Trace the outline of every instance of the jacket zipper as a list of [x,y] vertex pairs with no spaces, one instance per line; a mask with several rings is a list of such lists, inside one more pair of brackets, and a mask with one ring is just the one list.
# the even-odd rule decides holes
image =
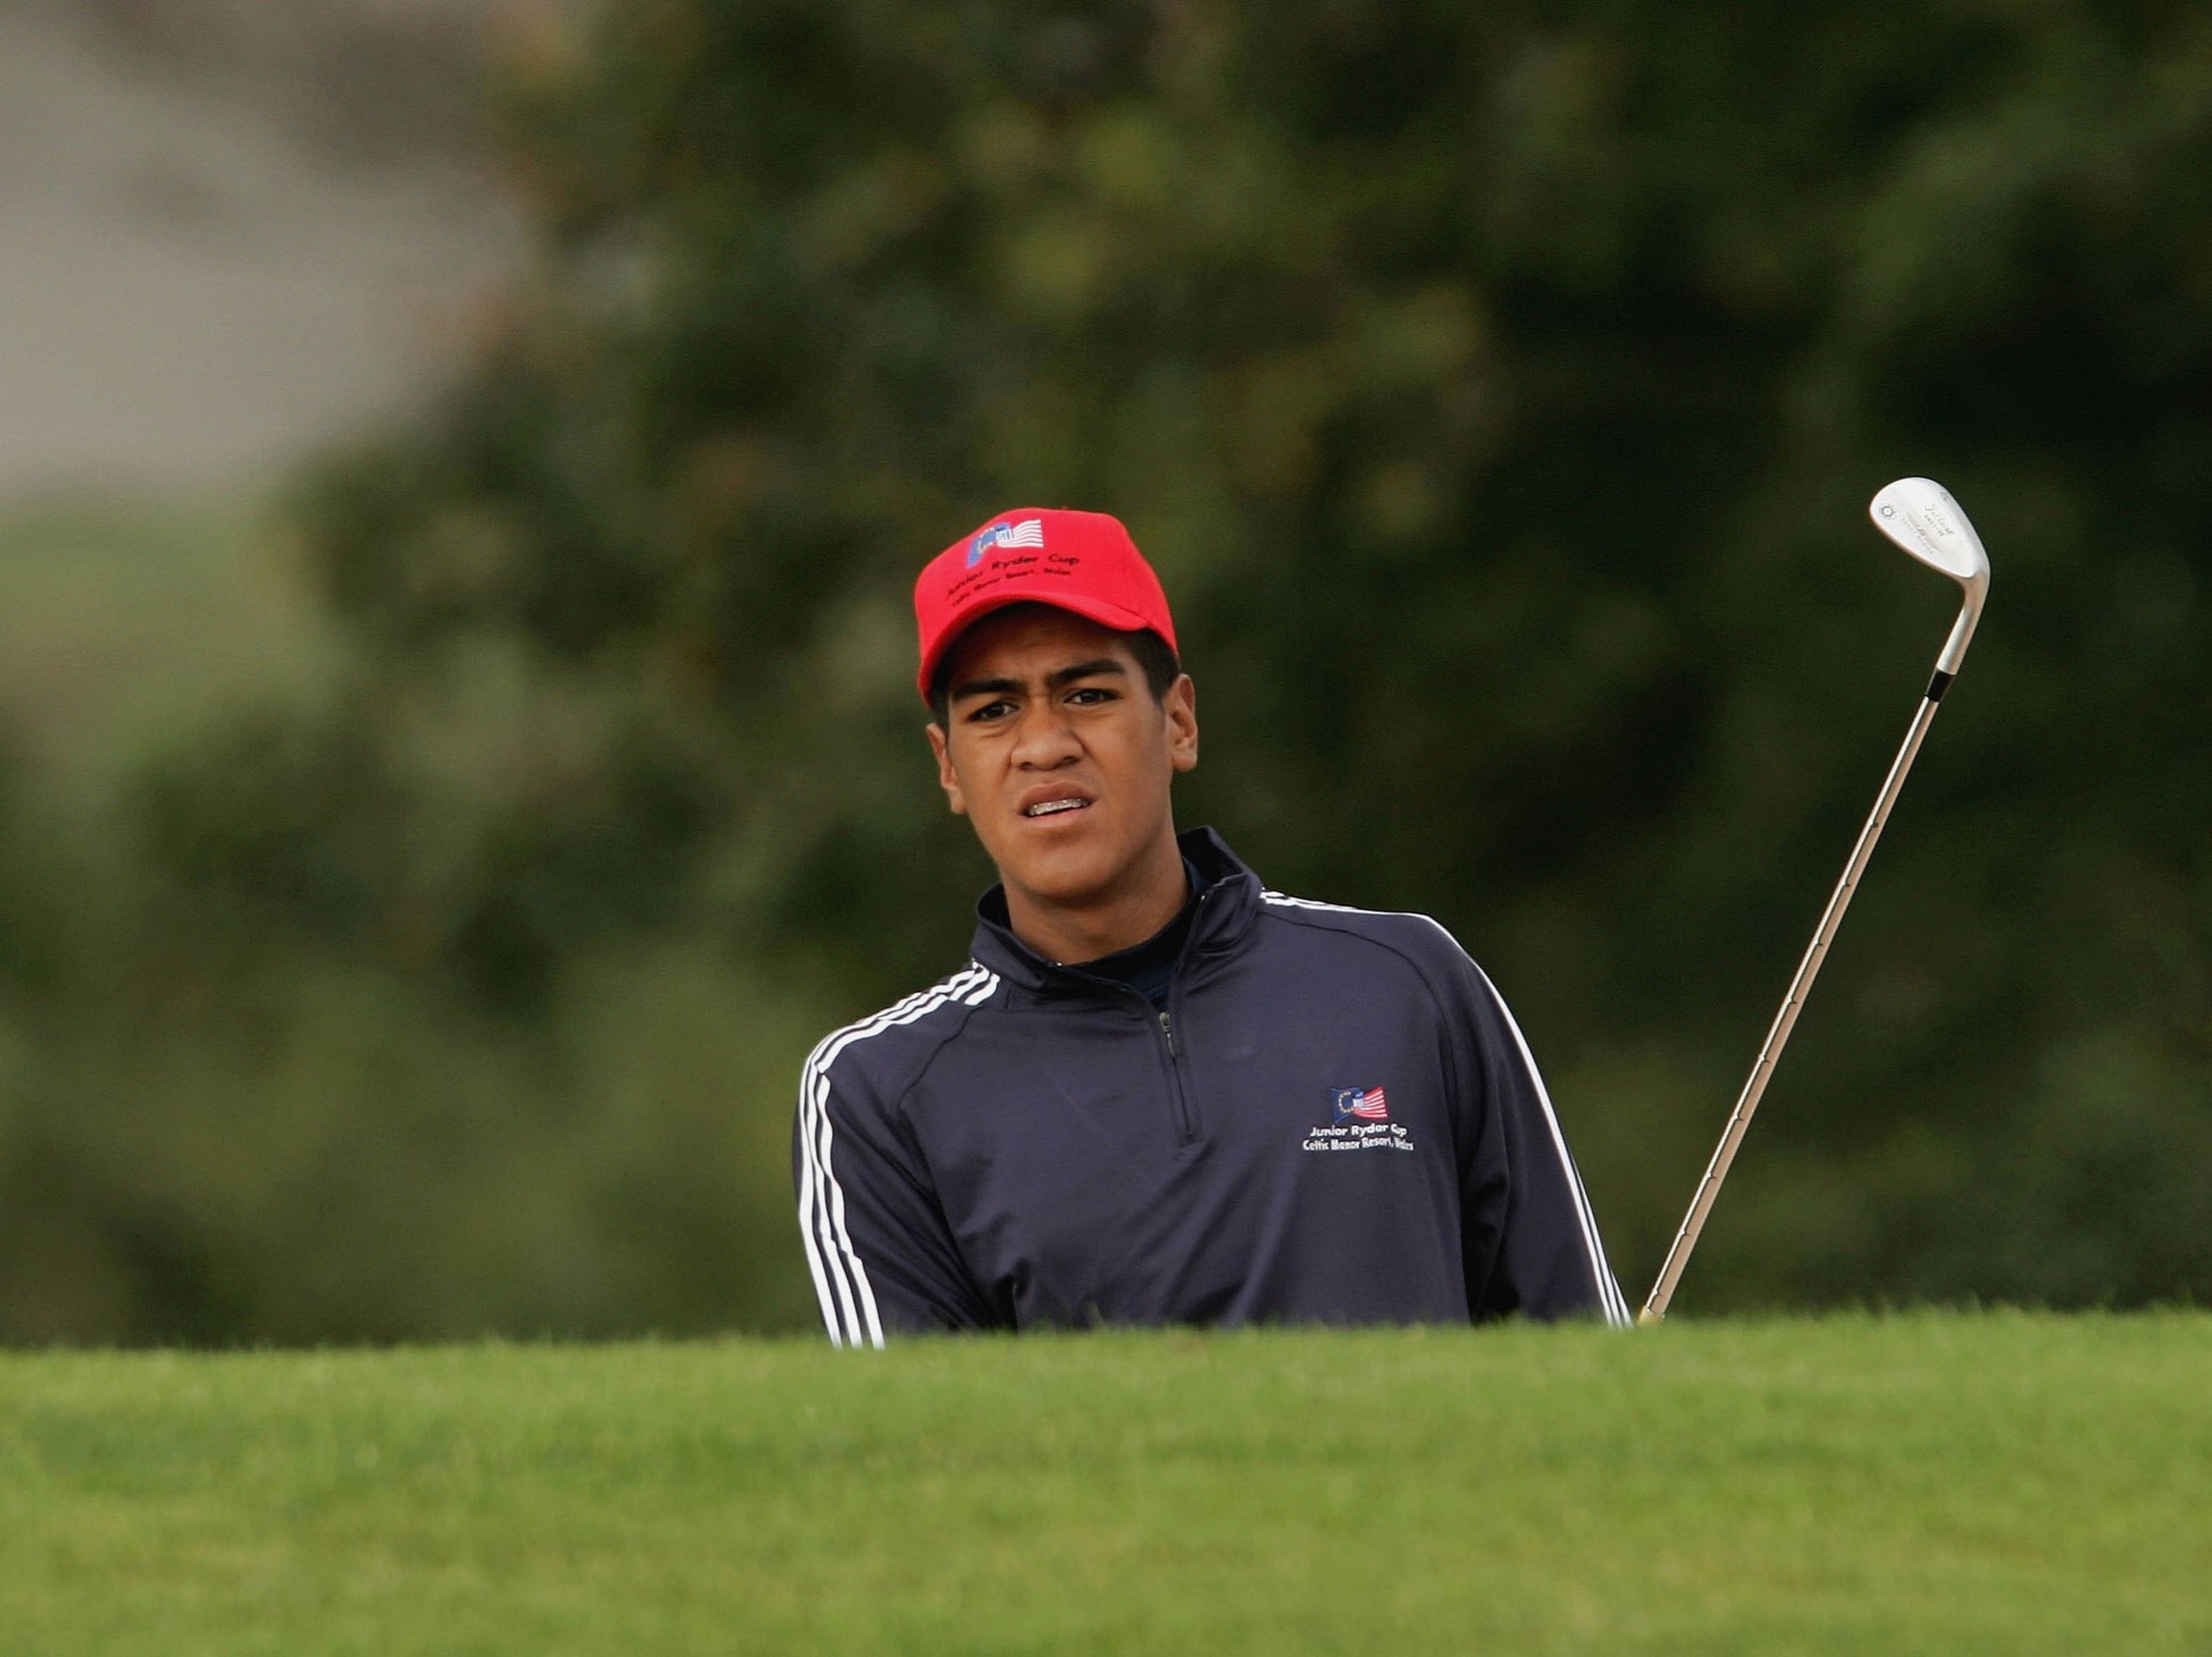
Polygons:
[[[1176,1039],[1171,1012],[1164,1007],[1156,1013],[1165,1047],[1171,1090],[1171,1107],[1174,1145],[1179,1149],[1191,1145],[1198,1136],[1199,1127],[1185,1086],[1183,1055]],[[1219,886],[1210,886],[1197,895],[1197,909],[1176,963],[1169,994],[1172,999],[1174,985],[1182,984],[1192,953],[1199,940],[1205,907]]]
[[1165,1047],[1171,1092],[1170,1102],[1175,1144],[1179,1149],[1194,1142],[1197,1130],[1185,1089],[1180,1049],[1176,1041],[1171,1015],[1168,1010],[1159,1010],[1157,1018]]

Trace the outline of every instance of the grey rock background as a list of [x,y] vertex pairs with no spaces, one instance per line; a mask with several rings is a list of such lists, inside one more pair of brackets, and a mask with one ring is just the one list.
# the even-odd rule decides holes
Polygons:
[[527,25],[525,10],[489,0],[0,0],[0,499],[52,489],[230,490],[259,486],[314,444],[418,395],[466,334],[473,307],[521,256],[521,234],[498,189],[480,92],[498,28]]

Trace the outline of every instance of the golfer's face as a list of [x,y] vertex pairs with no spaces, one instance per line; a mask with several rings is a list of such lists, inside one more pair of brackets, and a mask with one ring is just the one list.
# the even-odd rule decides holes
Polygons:
[[1168,788],[1172,775],[1196,763],[1196,728],[1189,681],[1185,678],[1155,701],[1130,651],[1115,633],[1065,611],[1026,605],[987,617],[962,634],[949,659],[947,725],[930,728],[942,783],[954,811],[967,815],[1007,885],[1045,903],[1081,904],[1109,897],[1172,831]]

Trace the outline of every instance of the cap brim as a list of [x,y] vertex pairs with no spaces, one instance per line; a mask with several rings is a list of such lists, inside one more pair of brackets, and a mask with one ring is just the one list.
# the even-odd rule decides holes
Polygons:
[[921,661],[917,682],[922,700],[929,703],[931,682],[938,669],[965,632],[991,613],[1022,604],[1038,604],[1070,612],[1116,632],[1132,632],[1151,629],[1153,624],[1144,615],[1122,605],[1088,595],[1059,595],[1030,590],[991,595],[949,619],[936,646]]

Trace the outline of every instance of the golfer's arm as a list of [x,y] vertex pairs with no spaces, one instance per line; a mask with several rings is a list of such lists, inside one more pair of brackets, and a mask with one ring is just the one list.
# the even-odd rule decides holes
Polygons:
[[1593,1209],[1533,1054],[1506,1005],[1487,977],[1471,962],[1470,1024],[1485,1117],[1463,1197],[1470,1234],[1469,1312],[1477,1318],[1515,1315],[1544,1319],[1591,1315],[1624,1328],[1631,1315],[1607,1261]]
[[891,1111],[864,1094],[848,1093],[827,1079],[800,1096],[794,1128],[794,1175],[800,1228],[817,1298],[829,1337],[840,1346],[879,1346],[902,1335],[981,1328],[991,1322],[947,1224],[920,1153]]

